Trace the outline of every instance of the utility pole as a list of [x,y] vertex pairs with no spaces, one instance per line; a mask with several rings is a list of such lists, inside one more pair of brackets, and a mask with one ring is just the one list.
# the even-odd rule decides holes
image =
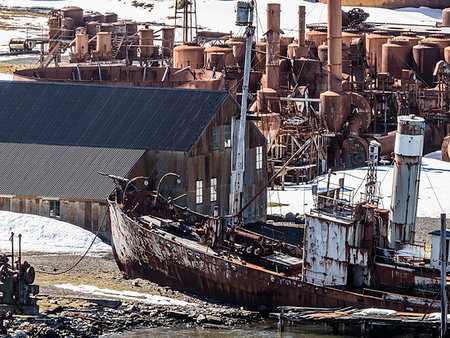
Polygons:
[[441,258],[441,337],[444,338],[446,337],[447,325],[447,305],[446,280],[447,272],[446,274],[447,266],[447,248],[446,244],[447,240],[446,232],[447,234],[446,225],[446,214],[442,212],[441,217],[441,234],[440,238]]

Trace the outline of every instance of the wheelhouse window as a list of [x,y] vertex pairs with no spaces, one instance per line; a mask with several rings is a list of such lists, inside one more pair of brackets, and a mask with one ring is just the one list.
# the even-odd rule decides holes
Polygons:
[[202,204],[203,200],[203,185],[202,180],[197,180],[196,183],[196,204]]
[[210,201],[212,202],[217,201],[217,178],[211,178],[211,190]]
[[220,149],[220,126],[214,126],[213,129],[213,149],[216,150]]
[[231,135],[232,137],[231,129],[231,125],[225,125],[225,136],[224,147],[226,148],[230,148],[231,146]]
[[60,201],[58,200],[50,200],[50,217],[57,218],[61,217],[60,216]]
[[257,148],[256,146],[256,169],[262,169],[263,163],[263,148],[262,146],[258,146]]

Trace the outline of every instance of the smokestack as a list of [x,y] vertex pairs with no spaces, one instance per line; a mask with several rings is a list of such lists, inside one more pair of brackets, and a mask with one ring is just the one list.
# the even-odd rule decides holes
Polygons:
[[305,46],[306,25],[306,22],[305,17],[306,19],[305,10],[305,6],[299,6],[299,13],[298,11],[299,17],[299,22],[298,27],[299,25],[298,38],[298,45],[301,47]]
[[280,43],[280,4],[270,3],[267,6],[267,25],[266,42],[267,40],[266,49],[267,52],[266,57],[266,87],[269,88],[278,89],[279,85],[279,65]]
[[421,161],[423,151],[425,122],[423,118],[410,115],[410,116],[398,116],[398,127],[396,135],[394,153],[395,153],[393,185],[390,212],[390,226],[388,238],[391,248],[395,248],[396,242],[400,242],[413,243],[414,241],[418,196]]
[[327,33],[328,45],[328,91],[342,92],[342,17],[341,0],[328,0],[328,29]]

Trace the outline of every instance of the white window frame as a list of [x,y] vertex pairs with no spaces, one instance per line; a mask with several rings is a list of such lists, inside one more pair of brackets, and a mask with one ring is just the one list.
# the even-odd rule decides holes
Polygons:
[[210,196],[210,201],[213,202],[217,201],[217,178],[211,178]]
[[262,169],[263,165],[263,147],[261,146],[257,146],[256,149],[256,168],[257,170]]
[[224,128],[224,148],[230,148],[232,145],[232,126],[230,125],[225,125]]
[[60,209],[60,200],[49,200],[49,216],[53,218],[60,218],[61,214]]
[[196,204],[202,204],[203,202],[203,181],[201,180],[197,180],[196,183],[196,191],[195,189],[196,195]]

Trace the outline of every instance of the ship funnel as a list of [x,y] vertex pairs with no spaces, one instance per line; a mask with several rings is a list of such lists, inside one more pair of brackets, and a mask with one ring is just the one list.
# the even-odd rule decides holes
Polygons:
[[396,243],[414,243],[415,229],[421,161],[423,152],[425,123],[423,118],[410,115],[410,116],[398,116],[398,128],[396,133],[394,153],[395,151],[393,185],[390,212],[390,227],[388,237],[390,246],[395,249]]

